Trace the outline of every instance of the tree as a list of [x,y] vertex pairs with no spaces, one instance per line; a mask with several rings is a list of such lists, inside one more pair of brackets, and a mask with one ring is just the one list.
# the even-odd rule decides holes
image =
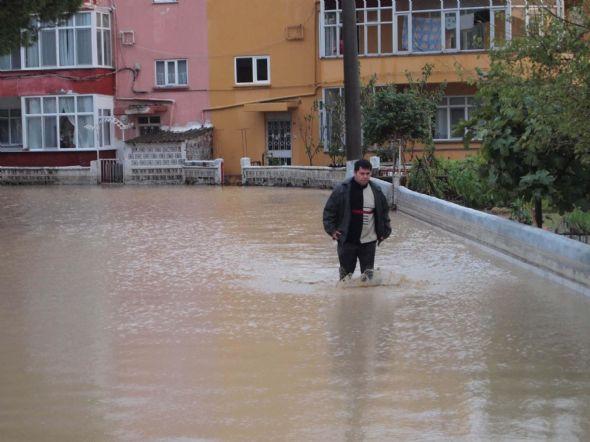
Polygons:
[[385,143],[391,145],[398,143],[404,153],[411,147],[411,154],[413,158],[413,147],[416,141],[422,142],[431,150],[426,150],[429,156],[433,156],[432,128],[437,104],[444,92],[445,85],[443,84],[436,90],[427,89],[426,85],[432,71],[432,65],[425,65],[422,71],[422,78],[418,81],[414,80],[410,74],[406,73],[409,85],[403,89],[394,84],[390,84],[380,89],[375,89],[372,99],[366,99],[367,104],[363,113],[363,128],[366,143],[381,145]]
[[31,19],[31,15],[38,15],[40,22],[54,22],[66,15],[67,16],[72,14],[78,10],[82,4],[82,0],[0,0],[0,54],[4,54],[22,45],[26,46],[36,39],[37,35],[37,27]]
[[582,5],[585,10],[576,22],[557,17],[545,9],[532,20],[526,34],[513,40],[503,49],[490,51],[490,68],[486,72],[478,70],[477,95],[480,104],[472,119],[459,128],[467,129],[466,146],[475,138],[481,141],[481,152],[487,163],[483,173],[489,183],[509,201],[522,198],[534,204],[535,225],[542,228],[542,199],[546,200],[561,213],[571,210],[574,206],[587,204],[590,200],[590,124],[590,66],[590,17],[588,13],[590,0],[585,0]]
[[[331,89],[331,93],[326,98],[324,105],[326,120],[324,124],[321,128],[321,138],[324,139],[324,134],[327,147],[327,152],[331,159],[333,165],[343,164],[346,154],[345,143],[346,139],[345,134],[345,113],[344,98],[343,94],[344,90]],[[367,108],[372,106],[375,93],[376,77],[374,74],[366,84],[362,84],[360,92],[361,116],[361,127],[364,120],[365,113]],[[367,143],[363,141],[362,152],[363,158],[368,149]]]
[[322,136],[320,135],[319,139],[316,143],[314,135],[314,130],[315,122],[319,120],[318,113],[319,115],[319,101],[314,100],[309,113],[305,114],[299,124],[299,129],[305,152],[309,160],[309,165],[313,167],[313,158],[323,150]]
[[346,154],[345,145],[345,116],[344,97],[338,93],[333,96],[331,100],[327,100],[324,104],[328,123],[326,129],[327,134],[328,150],[327,152],[332,162],[331,166],[343,165]]

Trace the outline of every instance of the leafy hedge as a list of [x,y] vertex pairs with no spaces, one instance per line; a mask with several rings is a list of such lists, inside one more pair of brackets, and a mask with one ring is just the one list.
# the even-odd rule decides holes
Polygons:
[[[408,175],[408,187],[412,190],[459,204],[470,208],[495,212],[502,208],[506,216],[515,221],[529,225],[533,224],[531,203],[522,197],[506,200],[506,194],[496,191],[485,177],[486,160],[481,156],[476,155],[462,160],[447,160],[429,156],[415,159]],[[580,208],[576,208],[563,216],[566,233],[581,235],[590,234],[590,211],[585,211]],[[546,211],[552,211],[548,201],[544,201],[547,206]]]
[[586,235],[590,234],[590,211],[586,212],[576,207],[573,211],[565,215],[564,220],[567,227],[568,227],[569,233],[577,235]]
[[408,181],[410,189],[476,209],[484,209],[493,207],[495,198],[491,189],[481,175],[481,168],[485,167],[482,157],[474,156],[463,160],[449,160],[432,158],[419,158],[415,160],[409,174]]

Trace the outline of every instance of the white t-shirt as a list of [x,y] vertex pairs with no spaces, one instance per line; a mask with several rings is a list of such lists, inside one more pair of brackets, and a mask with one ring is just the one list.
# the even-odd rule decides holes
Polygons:
[[377,235],[375,229],[374,210],[375,212],[375,200],[373,191],[370,185],[367,185],[363,191],[363,223],[360,238],[360,243],[366,243],[378,240],[377,239]]

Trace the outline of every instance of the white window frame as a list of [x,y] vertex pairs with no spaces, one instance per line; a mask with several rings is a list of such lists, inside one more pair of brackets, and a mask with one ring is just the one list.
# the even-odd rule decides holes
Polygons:
[[[94,94],[65,94],[63,95],[29,96],[21,96],[22,133],[23,147],[41,151],[54,150],[73,151],[95,150],[99,148],[112,148],[114,144],[114,129],[111,121],[113,117],[113,97]],[[61,129],[61,117],[75,118],[73,138],[76,147],[65,147],[60,139]],[[41,132],[41,146],[31,146],[31,140],[29,140],[29,121],[34,119],[40,122],[39,128]],[[46,132],[45,120],[51,122],[54,117],[57,138],[56,142],[57,146],[48,146],[48,136]],[[59,112],[60,104],[60,98],[64,99],[73,98],[74,107],[72,111],[66,112]],[[81,103],[80,99],[92,97],[92,110],[85,110],[79,109]],[[30,111],[27,103],[36,101],[39,105],[38,111]],[[78,147],[82,139],[90,141],[87,146]],[[106,144],[107,138],[110,144]],[[51,106],[54,101],[55,107]],[[90,131],[91,133],[80,131]]]
[[[527,27],[529,22],[529,8],[532,13],[534,8],[529,0],[525,0],[523,5],[513,6],[510,0],[505,0],[505,5],[499,5],[499,0],[486,0],[487,4],[483,6],[461,6],[461,0],[457,0],[456,6],[450,7],[445,7],[445,0],[438,0],[439,7],[432,9],[417,9],[423,0],[408,0],[408,10],[398,10],[396,1],[386,5],[382,4],[382,0],[378,0],[377,7],[368,7],[366,0],[356,0],[361,4],[356,10],[357,16],[357,26],[364,34],[363,47],[359,49],[359,56],[381,56],[411,54],[413,53],[426,54],[452,52],[480,52],[493,48],[495,41],[507,41],[511,39],[511,23],[512,11],[519,8],[525,8],[525,18]],[[326,0],[320,0],[320,18],[319,22],[320,32],[319,44],[320,58],[335,58],[342,57],[340,44],[342,31],[342,0],[329,0],[335,2],[335,9],[326,9]],[[484,28],[485,36],[488,40],[487,46],[483,44],[481,48],[473,47],[462,49],[462,38],[468,34],[462,35],[461,28],[461,13],[470,14],[483,10],[489,11],[489,28]],[[418,51],[414,46],[414,18],[415,14],[439,14],[440,30],[439,48]],[[389,21],[382,20],[383,11],[391,11],[392,17],[391,27],[392,39],[391,45],[393,52],[383,51],[381,46],[383,42],[381,36],[384,26],[389,26]],[[445,31],[446,15],[455,17],[455,47],[446,47]],[[407,49],[399,50],[398,25],[399,17],[407,17],[407,29],[405,33],[407,40]],[[367,28],[377,26],[377,52],[368,54]],[[495,16],[499,11],[503,11],[505,19],[504,30],[504,38],[496,39]],[[564,0],[555,0],[555,13],[560,16],[564,16]],[[367,18],[372,11],[376,11],[378,17],[376,21],[368,23]],[[358,17],[362,17],[362,22],[358,22]]]
[[[111,15],[107,13],[98,12],[94,15],[96,23],[96,30],[95,34],[96,40],[97,64],[100,66],[113,66],[112,38],[111,27],[112,23],[112,19]],[[105,25],[105,21],[108,23]]]
[[[447,137],[443,138],[433,138],[434,142],[447,141],[460,141],[464,138],[461,136],[453,136],[453,126],[451,126],[451,111],[461,109],[463,110],[463,120],[466,121],[469,119],[471,111],[473,111],[477,106],[475,102],[474,96],[468,95],[461,95],[459,96],[445,96],[442,101],[437,107],[437,112],[435,124],[435,127],[438,127],[439,120],[438,117],[438,110],[444,109],[446,112],[445,117],[446,121],[445,122]],[[452,101],[457,101],[462,99],[462,103],[452,103]],[[434,137],[437,134],[433,134]]]
[[[22,145],[22,114],[20,108],[0,108],[0,111],[8,112],[6,116],[0,114],[0,120],[5,120],[7,125],[8,131],[8,142],[3,144],[0,139],[0,147],[13,147]],[[15,124],[19,126],[21,127],[13,127]]]
[[17,48],[8,53],[9,54],[0,55],[0,59],[2,62],[0,65],[0,71],[5,71],[18,70],[22,69],[22,61],[21,52],[20,48]]
[[[155,84],[157,88],[178,87],[183,87],[188,86],[188,59],[172,59],[170,60],[156,60],[154,65],[155,73]],[[158,70],[158,65],[163,63],[164,69],[164,79],[163,83],[159,83]],[[179,62],[184,62],[185,70],[184,74],[183,74],[186,81],[180,82]],[[173,66],[174,72],[174,80],[172,81],[169,74],[169,66]]]
[[[112,67],[113,63],[112,56],[112,17],[109,11],[104,9],[91,10],[80,10],[68,19],[57,23],[39,24],[40,37],[38,41],[29,47],[20,47],[21,69],[26,70],[77,68]],[[60,52],[61,32],[72,31],[73,50],[73,63],[67,63],[60,59],[62,54]],[[81,63],[78,58],[79,47],[78,38],[78,31],[88,30],[89,34],[89,43],[90,59],[88,63]],[[49,43],[55,54],[55,63],[43,63],[43,43]],[[102,50],[108,49],[110,55],[108,60],[103,59],[99,60],[98,44],[102,41]],[[104,15],[108,15],[108,26],[102,26]],[[86,15],[90,18],[89,23],[83,23],[81,17]],[[29,56],[34,56],[35,63],[29,62]]]
[[153,3],[156,4],[172,3],[176,3],[179,1],[175,0],[153,0]]
[[[237,86],[268,85],[272,84],[271,83],[271,77],[270,56],[235,56],[234,59],[234,79],[236,87]],[[253,82],[238,82],[238,74],[237,63],[239,59],[251,59],[252,63],[252,74]],[[267,68],[266,77],[267,75],[267,80],[258,80],[258,60],[266,60]]]

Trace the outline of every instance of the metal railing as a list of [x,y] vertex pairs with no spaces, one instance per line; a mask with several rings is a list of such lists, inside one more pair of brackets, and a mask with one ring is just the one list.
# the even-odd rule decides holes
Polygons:
[[119,164],[116,159],[100,159],[100,183],[104,184],[123,183],[123,164]]

